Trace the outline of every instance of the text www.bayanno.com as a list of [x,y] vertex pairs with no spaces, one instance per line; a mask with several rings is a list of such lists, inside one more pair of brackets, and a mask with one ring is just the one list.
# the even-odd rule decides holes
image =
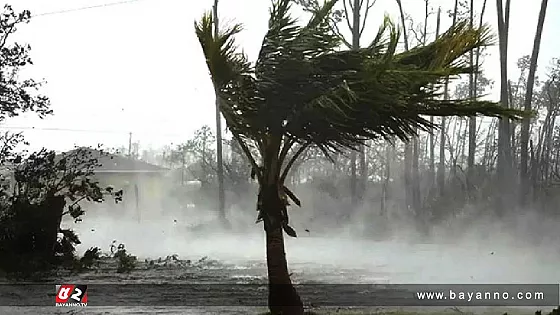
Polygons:
[[452,300],[467,302],[499,301],[512,300],[535,301],[539,301],[544,299],[544,292],[515,292],[517,293],[502,292],[458,291],[450,290],[446,292],[417,292],[416,296],[418,300],[433,301]]

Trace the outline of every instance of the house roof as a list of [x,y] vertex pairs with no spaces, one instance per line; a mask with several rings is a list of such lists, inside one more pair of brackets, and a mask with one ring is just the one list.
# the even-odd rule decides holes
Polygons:
[[[92,157],[96,157],[101,165],[96,171],[96,173],[160,173],[169,171],[169,169],[139,160],[113,154],[103,153],[99,150],[88,148],[78,148],[82,150],[88,150]],[[68,151],[68,153],[78,150],[79,149]]]

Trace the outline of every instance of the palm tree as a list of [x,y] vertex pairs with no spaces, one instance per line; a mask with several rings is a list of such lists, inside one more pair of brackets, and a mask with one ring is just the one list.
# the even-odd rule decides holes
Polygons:
[[275,0],[270,11],[269,27],[256,62],[252,64],[236,47],[234,37],[243,28],[239,25],[222,29],[215,37],[212,27],[212,14],[206,13],[194,26],[203,51],[213,84],[221,99],[220,109],[233,136],[238,142],[253,167],[253,175],[258,181],[257,222],[264,222],[269,285],[269,308],[273,314],[303,314],[302,302],[291,282],[285,254],[283,231],[294,238],[297,234],[289,225],[287,208],[290,200],[299,206],[300,202],[284,183],[289,170],[302,153],[311,146],[318,147],[328,158],[332,152],[340,152],[357,148],[369,139],[383,138],[391,141],[396,138],[407,141],[419,130],[429,131],[436,127],[424,116],[469,116],[482,115],[520,119],[523,112],[500,107],[493,102],[465,100],[439,100],[441,86],[447,77],[471,72],[470,67],[459,57],[490,42],[489,28],[471,29],[466,21],[458,23],[432,43],[400,53],[396,53],[400,30],[386,17],[373,42],[367,47],[356,50],[341,50],[341,40],[329,30],[328,15],[337,0],[328,1],[303,25],[289,15],[291,0]]

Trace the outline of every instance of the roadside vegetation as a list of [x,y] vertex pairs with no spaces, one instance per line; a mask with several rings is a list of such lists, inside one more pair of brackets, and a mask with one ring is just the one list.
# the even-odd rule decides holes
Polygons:
[[[0,135],[0,272],[10,279],[40,279],[61,268],[72,269],[78,265],[84,268],[89,268],[98,252],[88,251],[80,260],[76,255],[75,248],[80,242],[78,235],[71,229],[62,229],[61,224],[64,217],[69,216],[75,221],[81,221],[84,211],[81,205],[85,202],[101,203],[110,198],[116,202],[122,201],[122,191],[100,186],[93,176],[99,160],[90,154],[88,150],[81,147],[67,153],[57,154],[53,150],[43,149],[36,152],[29,152],[24,148],[28,144],[20,133],[6,133]],[[10,5],[5,5],[0,15],[0,123],[24,113],[35,112],[41,119],[51,114],[49,98],[38,93],[43,83],[30,79],[23,79],[20,73],[24,68],[32,64],[29,45],[23,45],[11,40],[19,25],[30,22],[31,14],[28,10],[16,13]],[[122,263],[121,269],[125,271],[131,268],[130,258],[123,245],[116,254]]]

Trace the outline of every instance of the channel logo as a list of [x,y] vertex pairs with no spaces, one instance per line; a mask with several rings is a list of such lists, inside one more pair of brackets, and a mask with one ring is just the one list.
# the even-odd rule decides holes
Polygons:
[[82,285],[60,284],[62,285],[56,285],[55,306],[60,307],[71,307],[76,306],[83,307],[87,306],[88,299],[87,292],[87,285]]

